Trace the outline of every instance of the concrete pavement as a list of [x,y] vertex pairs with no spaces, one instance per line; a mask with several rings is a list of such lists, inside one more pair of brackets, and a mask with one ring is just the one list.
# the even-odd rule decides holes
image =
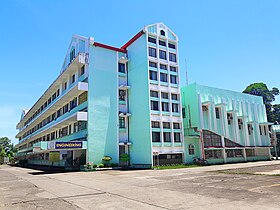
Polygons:
[[280,169],[280,161],[266,161],[264,162],[244,163],[181,169],[163,170],[108,171],[63,173],[41,174],[34,170],[29,169],[5,166],[0,168],[0,209],[60,209],[64,208],[71,209],[211,209],[259,209],[263,208],[268,209],[279,209],[280,203],[279,199],[280,187],[280,176],[275,176]]

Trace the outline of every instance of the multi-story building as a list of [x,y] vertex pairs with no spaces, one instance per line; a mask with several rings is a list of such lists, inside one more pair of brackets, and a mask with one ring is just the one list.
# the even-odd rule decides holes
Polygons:
[[258,160],[270,160],[270,138],[268,125],[266,113],[262,97],[250,95],[232,91],[220,89],[199,85],[195,83],[181,89],[183,108],[183,115],[186,155],[186,162],[192,162],[193,157],[200,157],[205,159],[210,163],[219,163],[238,162]]
[[104,156],[112,157],[111,163],[119,163],[119,154],[130,154],[130,165],[134,167],[150,167],[154,164],[177,163],[185,161],[184,152],[183,135],[179,78],[178,51],[178,37],[168,27],[161,23],[147,26],[121,47],[114,47],[97,42],[91,37],[73,36],[59,75],[32,107],[27,111],[23,111],[21,119],[17,126],[19,132],[16,136],[19,140],[18,146],[18,159],[27,159],[28,163],[59,166],[67,166],[80,165],[86,162],[101,163]]
[[280,154],[280,126],[278,123],[277,125],[273,125],[271,126],[272,140],[272,145],[273,147],[271,152],[272,156],[276,157],[278,158]]

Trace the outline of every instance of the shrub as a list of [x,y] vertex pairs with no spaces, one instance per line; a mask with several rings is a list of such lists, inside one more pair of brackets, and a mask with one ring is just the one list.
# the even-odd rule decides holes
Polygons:
[[109,161],[113,159],[109,156],[105,156],[101,159],[104,161]]
[[100,164],[96,167],[100,168],[104,168],[104,164]]
[[120,160],[124,162],[131,160],[130,159],[130,158],[129,154],[123,153],[121,154],[120,155]]
[[118,164],[116,163],[111,163],[111,167],[118,167]]

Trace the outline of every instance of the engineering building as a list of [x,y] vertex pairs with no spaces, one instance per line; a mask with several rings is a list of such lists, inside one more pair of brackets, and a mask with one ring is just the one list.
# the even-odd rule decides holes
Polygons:
[[264,160],[270,160],[270,142],[269,125],[273,123],[267,123],[267,118],[265,108],[262,97],[250,95],[232,91],[220,89],[194,84],[181,88],[183,111],[183,119],[185,139],[186,156],[186,160],[189,164],[195,156],[206,159],[210,164]]
[[180,89],[179,78],[178,51],[178,37],[168,27],[161,23],[157,23],[146,27],[120,48],[110,46],[97,42],[91,37],[73,36],[59,75],[55,80],[31,108],[23,111],[20,121],[17,125],[19,142],[16,146],[18,150],[17,159],[25,159],[31,164],[37,164],[70,167],[78,167],[88,162],[100,164],[104,155],[112,158],[111,163],[120,163],[118,155],[129,154],[130,158],[129,164],[133,167],[145,167],[149,168],[156,162],[162,164],[180,162],[185,160],[184,152]]

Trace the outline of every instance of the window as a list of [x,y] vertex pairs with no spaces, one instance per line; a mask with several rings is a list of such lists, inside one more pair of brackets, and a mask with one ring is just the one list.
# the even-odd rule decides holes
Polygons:
[[170,132],[163,132],[164,143],[165,142],[171,142],[171,137]]
[[161,40],[159,40],[159,45],[164,46],[166,46],[166,42]]
[[71,83],[74,83],[75,81],[75,74],[72,75]]
[[63,106],[63,114],[64,114],[69,111],[69,104],[67,102],[67,104]]
[[152,142],[161,142],[160,136],[160,132],[152,132]]
[[239,118],[238,120],[238,124],[239,130],[241,130],[243,126],[243,120]]
[[65,82],[64,85],[63,90],[66,90],[67,88],[67,82]]
[[172,103],[172,112],[179,113],[179,104],[175,103]]
[[260,135],[264,135],[262,133],[262,127],[263,126],[259,125]]
[[157,68],[157,63],[149,61],[149,66],[152,67]]
[[163,128],[166,129],[170,129],[170,123],[168,122],[163,122]]
[[180,129],[180,123],[173,123],[173,129]]
[[205,150],[205,158],[208,159],[218,159],[223,158],[222,154],[222,150]]
[[82,66],[80,70],[80,75],[83,75],[85,72],[85,66]]
[[118,63],[118,72],[123,73],[127,72],[125,70],[125,64],[121,63]]
[[175,72],[177,72],[177,68],[173,66],[170,66],[170,71]]
[[71,110],[77,106],[77,98],[75,98],[71,101],[70,102],[70,110]]
[[168,93],[164,92],[161,92],[161,97],[164,99],[169,99]]
[[262,127],[264,128],[264,135],[267,135],[267,127],[266,126]]
[[167,70],[167,65],[161,64],[160,65],[160,69]]
[[172,53],[169,53],[169,61],[176,62],[176,54]]
[[178,100],[178,94],[173,94],[172,92],[171,97],[171,99],[174,100]]
[[162,82],[166,82],[167,84],[168,80],[168,75],[165,73],[160,73],[160,81]]
[[158,98],[158,92],[156,91],[152,91],[151,89],[150,93],[150,97],[153,97]]
[[176,48],[175,44],[169,43],[168,42],[168,47],[173,49],[177,49]]
[[158,111],[159,111],[159,102],[157,101],[151,101],[151,110]]
[[158,80],[157,77],[157,72],[153,71],[149,71],[149,74],[150,80],[154,80],[157,81]]
[[174,132],[174,142],[181,142],[181,134],[177,132]]
[[157,56],[156,49],[154,48],[149,47],[148,49],[149,51],[149,56],[154,57],[156,58]]
[[52,96],[52,101],[56,99],[56,91]]
[[220,110],[217,106],[215,109],[215,111],[216,119],[220,119]]
[[253,130],[253,128],[252,124],[248,124],[248,134],[251,135]]
[[232,123],[233,117],[232,113],[227,113],[227,117],[228,125],[231,125]]
[[221,137],[221,136],[216,134],[212,132],[207,130],[203,130],[203,135],[204,147],[220,147],[222,146]]
[[188,149],[189,156],[190,155],[194,155],[195,154],[194,145],[193,144],[189,144]]
[[48,106],[51,102],[51,98],[49,98],[48,101]]
[[57,93],[57,98],[60,94],[60,89],[58,89],[56,93]]
[[125,128],[125,118],[123,117],[119,117],[119,128]]
[[160,35],[165,36],[165,31],[164,30],[160,30]]
[[162,59],[166,60],[167,59],[166,55],[166,51],[160,50],[159,51],[159,58]]
[[184,106],[182,109],[182,114],[183,118],[186,118],[186,110]]
[[162,111],[169,112],[169,103],[167,102],[162,102]]
[[152,123],[152,128],[160,128],[160,124],[159,121],[152,121],[151,125]]
[[173,84],[177,84],[177,76],[173,75],[170,75],[170,82]]
[[148,42],[150,42],[156,44],[156,39],[151,37],[148,37]]
[[126,95],[126,91],[124,90],[119,90],[119,100],[121,101],[125,101]]
[[238,144],[235,142],[226,138],[224,138],[225,146],[226,147],[243,147],[239,144]]

